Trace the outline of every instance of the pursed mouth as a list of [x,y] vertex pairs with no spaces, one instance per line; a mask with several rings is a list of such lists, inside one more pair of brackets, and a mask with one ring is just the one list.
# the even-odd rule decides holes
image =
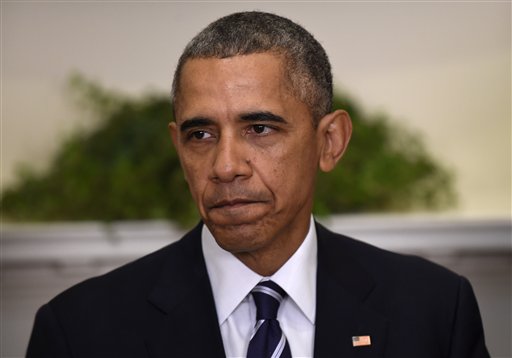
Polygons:
[[211,209],[228,208],[233,208],[235,207],[247,205],[261,203],[261,201],[252,199],[245,199],[237,198],[239,199],[223,200],[217,202],[210,207]]

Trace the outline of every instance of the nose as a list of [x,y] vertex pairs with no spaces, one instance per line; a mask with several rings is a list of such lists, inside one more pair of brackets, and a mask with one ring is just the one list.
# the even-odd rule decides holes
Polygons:
[[232,135],[225,135],[220,138],[215,149],[214,156],[214,160],[210,179],[218,182],[227,183],[239,178],[249,177],[252,172],[246,146],[244,144],[242,139]]

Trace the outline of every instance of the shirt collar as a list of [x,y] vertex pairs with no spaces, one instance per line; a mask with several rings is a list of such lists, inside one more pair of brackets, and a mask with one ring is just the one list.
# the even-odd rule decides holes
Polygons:
[[266,278],[252,271],[233,255],[220,247],[205,224],[202,229],[202,247],[207,269],[212,287],[219,323],[223,323],[250,292],[262,279],[271,279],[283,288],[312,324],[315,322],[316,294],[317,244],[315,227],[313,217],[311,217],[309,230],[302,244],[287,262],[270,278]]

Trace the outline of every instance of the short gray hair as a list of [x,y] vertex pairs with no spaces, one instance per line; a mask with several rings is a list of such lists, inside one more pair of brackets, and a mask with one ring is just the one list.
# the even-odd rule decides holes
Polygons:
[[324,116],[331,111],[333,91],[331,68],[326,52],[318,41],[304,28],[290,20],[280,16],[264,12],[252,11],[235,13],[221,18],[210,24],[189,42],[179,60],[174,76],[171,95],[174,106],[179,95],[180,78],[183,66],[188,59],[201,58],[223,58],[256,53],[273,52],[284,57],[285,63],[285,74],[291,85],[292,94],[308,106],[315,124]]

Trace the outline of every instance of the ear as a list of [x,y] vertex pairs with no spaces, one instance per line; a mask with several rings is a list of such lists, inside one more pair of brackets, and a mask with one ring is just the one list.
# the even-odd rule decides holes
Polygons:
[[168,127],[171,138],[172,141],[176,150],[178,150],[177,143],[178,145],[177,138],[177,126],[175,121],[173,121],[168,124]]
[[320,155],[319,166],[322,171],[327,172],[331,171],[336,165],[343,155],[348,145],[352,132],[352,123],[349,114],[345,111],[341,110],[337,110],[323,117],[318,124],[317,133],[320,145]]
[[[179,154],[178,129],[175,121],[171,121],[168,125],[168,127],[170,135],[172,141],[179,158],[181,164],[181,158]],[[184,178],[188,183],[188,179],[185,171],[183,170]]]

